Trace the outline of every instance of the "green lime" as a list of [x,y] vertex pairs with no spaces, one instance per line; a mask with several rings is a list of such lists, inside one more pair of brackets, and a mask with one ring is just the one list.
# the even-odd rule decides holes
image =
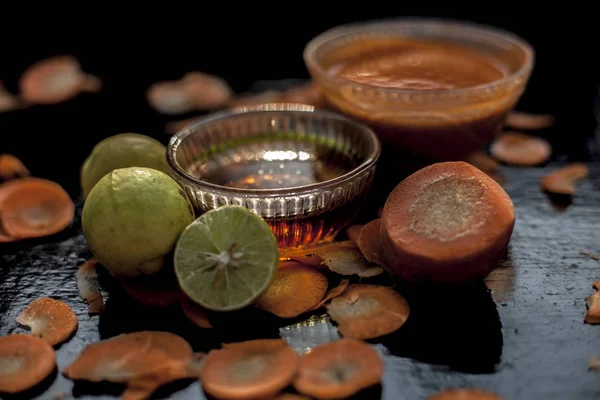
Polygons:
[[183,190],[170,176],[157,170],[140,167],[116,169],[106,175],[94,186],[84,204],[82,215],[82,229],[88,245],[95,258],[115,275],[128,277],[156,273],[163,267],[165,255],[172,252],[182,231],[194,220],[193,210]]
[[158,141],[148,136],[134,133],[123,133],[106,138],[97,144],[83,164],[80,173],[81,185],[84,197],[87,198],[91,190],[98,181],[104,176],[115,169],[119,168],[134,167],[146,167],[155,169],[167,173],[169,172],[166,160],[166,149],[164,145]]
[[186,295],[201,306],[214,311],[229,311],[239,309],[249,305],[265,292],[276,276],[279,260],[279,252],[276,239],[268,224],[259,216],[241,206],[226,205],[204,213],[184,230],[179,239],[175,249],[174,260],[175,271],[181,288]]

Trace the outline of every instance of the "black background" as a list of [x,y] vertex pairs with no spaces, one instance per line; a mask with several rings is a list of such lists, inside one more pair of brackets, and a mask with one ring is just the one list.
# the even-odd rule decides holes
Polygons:
[[171,5],[158,9],[145,5],[132,14],[119,10],[95,10],[92,3],[84,10],[64,8],[60,14],[47,12],[5,14],[2,35],[5,39],[0,67],[0,78],[11,91],[17,92],[19,76],[28,65],[43,58],[60,54],[73,54],[81,61],[84,70],[100,77],[105,84],[101,93],[84,94],[71,101],[57,105],[33,107],[0,115],[0,152],[10,152],[20,157],[35,175],[56,180],[75,196],[79,191],[78,175],[81,164],[95,143],[108,136],[124,132],[136,132],[154,136],[166,144],[168,137],[163,131],[164,123],[192,115],[162,116],[147,105],[144,95],[146,89],[152,82],[179,78],[187,71],[198,70],[223,76],[237,93],[247,90],[254,81],[268,79],[309,78],[301,56],[306,43],[320,32],[340,24],[363,20],[409,16],[429,16],[468,20],[497,26],[514,32],[530,42],[536,51],[535,69],[527,90],[518,107],[526,111],[557,114],[559,124],[554,131],[547,133],[560,154],[567,153],[575,158],[586,159],[586,141],[594,132],[593,106],[600,74],[596,59],[597,47],[591,10],[577,9],[577,17],[569,16],[567,11],[516,10],[512,13],[498,16],[491,4],[487,14],[435,12],[435,7],[408,7],[404,4],[362,4],[338,6],[322,3],[289,3],[273,6],[251,3],[222,3],[224,7],[202,5],[191,9]]

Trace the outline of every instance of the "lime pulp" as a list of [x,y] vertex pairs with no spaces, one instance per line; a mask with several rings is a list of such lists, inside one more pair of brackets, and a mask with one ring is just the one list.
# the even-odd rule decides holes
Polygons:
[[276,276],[279,260],[279,252],[276,239],[268,224],[259,216],[242,206],[227,205],[205,212],[184,230],[177,243],[174,255],[174,267],[182,291],[192,300],[207,309],[217,311],[230,311],[244,308],[252,303],[265,292]]

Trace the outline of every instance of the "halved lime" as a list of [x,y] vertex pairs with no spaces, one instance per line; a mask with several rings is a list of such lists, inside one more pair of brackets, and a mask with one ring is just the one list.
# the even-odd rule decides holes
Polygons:
[[177,277],[182,291],[192,300],[205,308],[216,311],[228,311],[240,309],[249,305],[265,292],[276,276],[279,260],[279,253],[276,238],[267,223],[259,216],[241,206],[226,205],[204,213],[184,230],[177,243],[174,255],[174,264]]

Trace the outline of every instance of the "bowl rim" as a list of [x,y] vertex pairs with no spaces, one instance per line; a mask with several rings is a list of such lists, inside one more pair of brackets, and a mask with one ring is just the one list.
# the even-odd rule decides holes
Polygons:
[[[354,178],[362,172],[371,168],[377,163],[381,153],[381,143],[372,129],[366,125],[346,116],[333,112],[317,108],[311,105],[295,103],[266,103],[261,105],[243,106],[213,113],[200,117],[196,121],[174,134],[167,145],[167,162],[171,170],[183,180],[204,188],[208,191],[226,194],[253,195],[260,197],[279,197],[287,195],[296,195],[315,192],[334,186]],[[365,135],[367,140],[372,146],[371,150],[360,164],[346,173],[335,178],[313,184],[273,189],[252,189],[229,187],[208,182],[200,179],[186,172],[177,161],[177,153],[179,145],[198,128],[204,125],[239,115],[266,114],[275,113],[312,114],[340,121],[352,125]]]
[[[511,31],[494,26],[460,19],[427,17],[401,17],[393,18],[376,19],[339,25],[322,32],[310,40],[306,45],[303,52],[304,61],[308,69],[331,84],[349,86],[356,88],[369,90],[392,95],[429,96],[441,96],[448,95],[453,96],[491,90],[495,88],[504,86],[514,81],[527,76],[533,69],[535,62],[535,51],[531,44],[521,37]],[[333,75],[326,70],[319,62],[316,57],[316,53],[323,45],[342,38],[346,36],[360,33],[393,31],[405,27],[428,29],[449,27],[467,33],[481,35],[501,41],[508,42],[518,47],[526,54],[523,64],[514,72],[501,79],[487,83],[464,88],[448,89],[423,90],[390,88],[360,83]]]

